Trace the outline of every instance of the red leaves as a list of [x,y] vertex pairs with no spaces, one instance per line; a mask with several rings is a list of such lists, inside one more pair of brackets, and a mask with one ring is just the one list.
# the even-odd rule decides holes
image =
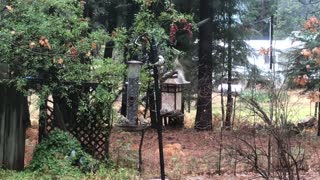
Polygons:
[[170,42],[173,44],[175,41],[176,33],[178,30],[178,29],[177,25],[173,23],[172,25],[171,23],[170,30]]
[[193,34],[192,31],[192,24],[187,22],[187,20],[183,18],[181,18],[178,22],[177,24],[177,22],[173,22],[170,27],[170,41],[173,45],[174,44],[176,39],[176,35],[178,31],[186,31],[188,34],[189,39],[192,39]]
[[191,28],[192,30],[192,24],[191,23],[187,23],[185,26],[184,28],[183,26],[183,30],[186,30],[188,33],[189,39],[191,39],[193,34],[192,33]]

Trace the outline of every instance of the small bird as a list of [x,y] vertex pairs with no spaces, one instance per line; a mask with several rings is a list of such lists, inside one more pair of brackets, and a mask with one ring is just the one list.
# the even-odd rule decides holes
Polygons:
[[158,56],[158,61],[155,63],[151,65],[156,66],[160,66],[164,64],[165,62],[165,60],[163,56],[161,55]]

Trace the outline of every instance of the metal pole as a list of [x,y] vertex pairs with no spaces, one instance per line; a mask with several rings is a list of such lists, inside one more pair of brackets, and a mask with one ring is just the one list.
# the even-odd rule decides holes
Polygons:
[[[162,131],[162,121],[160,116],[161,98],[160,90],[159,85],[159,75],[157,66],[153,66],[153,71],[154,85],[155,101],[156,109],[155,107],[156,112],[157,126],[158,139],[159,149],[160,167],[161,175],[161,180],[165,180],[165,174],[164,157],[163,150]],[[158,55],[157,52],[157,46],[154,39],[152,37],[151,44],[151,59],[150,59],[153,64],[157,62]]]
[[[273,55],[272,49],[273,33],[273,16],[271,16],[270,18],[269,31],[270,29],[269,33],[270,45],[269,50],[270,68],[272,79],[271,95],[270,112],[270,120],[273,121],[274,101],[274,90],[275,86],[274,82],[275,78],[275,69],[273,65],[274,64],[272,55]],[[267,169],[268,177],[270,177],[271,169],[271,160],[272,162],[271,155],[272,148],[271,141],[271,136],[269,133],[268,144],[268,167]]]
[[272,69],[273,65],[273,53],[272,49],[273,45],[272,42],[273,44],[273,22],[274,18],[272,15],[270,18],[269,30],[270,44],[269,51],[270,65],[270,69]]

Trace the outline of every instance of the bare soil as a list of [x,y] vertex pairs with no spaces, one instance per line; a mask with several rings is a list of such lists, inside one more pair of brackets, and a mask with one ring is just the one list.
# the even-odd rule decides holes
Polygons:
[[[222,151],[222,158],[221,171],[222,175],[218,175],[218,168],[220,137],[218,132],[198,131],[191,129],[166,129],[163,133],[163,138],[165,162],[165,167],[166,175],[171,179],[231,179],[237,179],[241,180],[248,179],[262,179],[260,175],[255,172],[252,167],[241,162],[238,162],[235,167],[234,159],[229,156],[224,148]],[[133,162],[126,161],[127,165],[133,163],[138,167],[138,150],[141,136],[137,133],[133,133],[123,132],[115,130],[112,134],[111,139],[111,150],[113,159],[125,161],[125,158],[137,160]],[[143,167],[142,178],[147,179],[157,177],[160,175],[159,164],[157,131],[151,129],[146,132],[142,151]],[[302,179],[320,179],[320,152],[318,149],[320,142],[318,138],[312,137],[297,137],[294,141],[304,141],[303,147],[305,148],[306,158],[304,167],[301,171]],[[238,139],[234,136],[233,132],[224,132],[223,137],[224,145],[237,143]],[[263,136],[257,138],[266,146],[267,139]],[[128,146],[124,148],[120,147],[123,142]]]
[[[243,163],[238,162],[235,169],[234,160],[227,154],[225,150],[222,150],[222,160],[221,171],[222,175],[218,175],[219,146],[220,142],[219,132],[207,131],[197,131],[193,129],[164,129],[163,138],[165,164],[165,171],[167,176],[171,179],[188,179],[192,180],[213,179],[237,179],[241,180],[250,179],[262,179],[250,166]],[[134,168],[138,168],[138,153],[141,134],[137,132],[124,132],[115,128],[110,138],[110,148],[111,156],[115,163],[119,165]],[[149,179],[159,177],[160,171],[159,166],[158,139],[157,132],[153,129],[148,129],[145,134],[142,150],[143,168],[141,175],[141,179]],[[316,136],[308,135],[308,137],[297,137],[296,140],[300,142],[303,141],[306,155],[305,162],[305,167],[301,171],[302,179],[320,179],[320,141]],[[37,126],[27,129],[27,134],[25,156],[25,165],[28,165],[32,158],[32,154],[37,143],[38,131]],[[223,139],[224,144],[236,143],[237,139],[232,132],[224,132]],[[266,142],[265,138],[261,136],[260,141]],[[307,132],[314,134],[314,129]]]
[[[221,163],[221,175],[218,175],[218,171],[220,136],[219,130],[207,131],[197,131],[192,128],[194,120],[194,113],[190,113],[185,118],[185,126],[189,128],[174,129],[176,128],[165,128],[163,132],[163,139],[166,175],[171,179],[187,179],[191,180],[214,179],[228,180],[237,179],[241,180],[252,179],[261,179],[261,176],[254,171],[252,167],[240,162],[235,163],[234,159],[228,155],[225,149],[222,150]],[[111,134],[110,141],[110,153],[113,160],[116,164],[127,167],[138,168],[138,153],[141,134],[138,132],[124,132],[118,129],[114,128]],[[306,155],[304,168],[301,171],[302,179],[320,179],[320,139],[315,136],[317,130],[311,129],[306,131],[306,136],[297,136],[292,142],[292,144],[302,143]],[[160,171],[159,166],[158,139],[157,132],[153,129],[148,129],[145,134],[142,150],[143,170],[141,173],[141,179],[149,179],[159,177]],[[32,154],[38,141],[38,132],[36,123],[33,122],[33,126],[27,130],[26,141],[25,164],[27,166],[32,158]],[[290,96],[293,96],[294,100],[302,106],[311,106],[305,95],[300,96],[299,92],[290,92]],[[234,144],[238,141],[237,137],[231,132],[223,132],[223,145]],[[254,129],[249,125],[243,124],[237,129],[246,132]],[[258,135],[260,140],[265,145],[267,141],[263,135]],[[219,126],[219,119],[214,119],[215,128]],[[215,103],[220,102],[216,95],[214,99]]]

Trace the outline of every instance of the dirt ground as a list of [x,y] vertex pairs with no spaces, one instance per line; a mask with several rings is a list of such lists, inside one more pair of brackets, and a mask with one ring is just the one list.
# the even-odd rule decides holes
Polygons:
[[[261,177],[249,166],[240,162],[236,163],[234,159],[228,155],[224,149],[222,151],[221,162],[221,177],[218,173],[220,138],[219,130],[209,131],[197,131],[192,128],[195,112],[190,112],[185,119],[185,124],[187,128],[173,129],[175,128],[165,128],[163,132],[163,139],[166,175],[171,179],[187,179],[191,180],[214,179],[228,180],[237,179],[241,180],[250,179],[261,179]],[[110,151],[112,159],[116,164],[128,167],[138,168],[138,153],[141,134],[137,132],[124,132],[116,128],[114,128],[111,134],[110,141]],[[315,135],[315,129],[307,130],[307,136],[296,137],[297,141],[293,141],[293,143],[302,142],[306,156],[305,161],[305,165],[301,172],[302,179],[320,179],[320,147],[320,140]],[[148,129],[145,134],[142,150],[142,159],[143,161],[141,179],[147,179],[159,177],[159,160],[158,139],[157,132],[153,129]],[[27,130],[25,161],[26,166],[32,158],[32,153],[38,141],[38,132],[36,123],[33,120],[33,126]],[[223,144],[237,143],[237,137],[230,132],[224,132],[223,139]],[[305,96],[301,97],[298,92],[292,92],[294,100],[302,106],[310,105]],[[240,130],[248,131],[251,127],[242,126]],[[215,119],[214,123],[217,127],[219,123]],[[266,139],[262,137],[260,141],[266,142]]]
[[[221,176],[218,175],[219,144],[219,132],[214,132],[198,131],[191,129],[166,129],[163,133],[163,138],[166,173],[170,179],[230,179],[262,179],[251,167],[243,163],[238,162],[235,169],[234,159],[229,156],[223,148],[222,153]],[[140,139],[140,134],[117,131],[113,131],[111,138],[111,150],[113,159],[119,159],[123,161],[127,160],[126,165],[133,162],[128,161],[128,159],[137,159]],[[155,130],[147,130],[145,137],[142,154],[143,164],[143,169],[142,178],[147,179],[159,176],[159,160],[157,134]],[[296,138],[299,142],[304,141],[303,146],[305,151],[306,161],[301,173],[302,179],[320,179],[320,152],[318,148],[320,145],[320,140],[314,137],[307,137]],[[232,132],[224,132],[223,138],[224,144],[237,143],[237,139]],[[267,138],[261,137],[260,140],[263,143],[267,142]],[[123,146],[124,141],[128,146]],[[134,162],[136,166],[139,164]]]
[[[252,179],[263,179],[249,166],[242,163],[237,163],[236,167],[233,159],[227,155],[226,151],[222,149],[221,163],[221,176],[218,175],[219,144],[219,132],[198,131],[191,129],[165,129],[163,133],[163,139],[165,163],[165,171],[169,179],[187,179],[194,180],[215,179],[228,180],[235,179],[239,180]],[[110,138],[110,151],[114,162],[118,165],[135,168],[138,168],[138,153],[141,134],[137,132],[124,132],[115,128]],[[153,129],[148,129],[145,134],[142,150],[142,159],[143,161],[141,179],[149,179],[159,177],[159,162],[158,139],[157,132]],[[306,156],[306,165],[302,171],[301,169],[302,179],[320,179],[320,151],[318,147],[320,147],[320,140],[315,137],[310,136],[303,138]],[[35,126],[27,130],[25,161],[26,166],[31,161],[34,148],[37,143],[37,127]],[[237,139],[228,132],[225,132],[223,139],[224,142],[229,142],[236,143]],[[266,142],[266,138],[261,140]]]

